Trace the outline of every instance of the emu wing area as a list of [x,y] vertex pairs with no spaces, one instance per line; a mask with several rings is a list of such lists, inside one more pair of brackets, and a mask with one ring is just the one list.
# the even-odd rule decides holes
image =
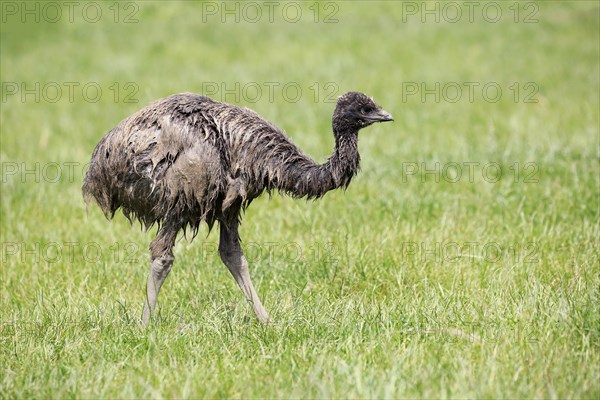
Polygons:
[[111,218],[120,206],[128,220],[137,219],[148,228],[155,223],[170,225],[175,229],[185,228],[188,224],[196,231],[200,222],[204,219],[211,228],[216,219],[222,216],[222,204],[227,192],[228,160],[214,124],[208,115],[204,115],[201,108],[185,109],[186,102],[171,104],[155,103],[126,119],[103,138],[95,149],[90,166],[85,178],[83,190],[85,195],[94,197],[107,217]]

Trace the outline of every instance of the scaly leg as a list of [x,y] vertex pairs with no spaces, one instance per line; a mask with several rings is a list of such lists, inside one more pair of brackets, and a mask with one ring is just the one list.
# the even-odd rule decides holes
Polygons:
[[250,278],[248,270],[248,263],[242,252],[238,230],[237,222],[227,226],[224,222],[220,222],[220,236],[219,253],[222,260],[233,276],[244,294],[245,298],[253,308],[255,314],[260,322],[267,322],[269,319],[268,315],[261,302],[255,290]]
[[147,293],[142,316],[142,325],[147,326],[151,316],[155,314],[158,293],[172,267],[174,259],[172,251],[177,233],[176,231],[168,230],[161,230],[150,246],[151,254],[151,264],[147,284]]

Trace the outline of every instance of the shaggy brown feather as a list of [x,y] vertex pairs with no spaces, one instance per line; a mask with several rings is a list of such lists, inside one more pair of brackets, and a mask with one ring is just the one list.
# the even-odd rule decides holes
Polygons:
[[[332,156],[322,165],[317,164],[294,145],[284,132],[251,110],[220,102],[196,94],[184,93],[158,100],[127,118],[104,136],[95,149],[82,187],[85,199],[94,198],[109,220],[120,207],[129,220],[137,219],[149,229],[154,223],[171,225],[176,231],[190,225],[195,231],[203,219],[211,228],[216,220],[228,221],[239,216],[240,211],[265,190],[270,191],[276,189],[297,198],[319,198],[328,191],[340,187],[347,187],[359,168],[360,159],[357,148],[358,130],[362,127],[348,122],[342,96],[334,114],[333,123],[336,145]],[[350,93],[364,102],[371,101],[367,96]]]

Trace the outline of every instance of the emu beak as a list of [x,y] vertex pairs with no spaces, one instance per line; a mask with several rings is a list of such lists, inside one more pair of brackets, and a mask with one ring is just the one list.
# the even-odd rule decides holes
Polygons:
[[386,111],[384,110],[379,110],[375,112],[368,116],[368,119],[374,122],[381,122],[392,121],[394,120],[392,115]]

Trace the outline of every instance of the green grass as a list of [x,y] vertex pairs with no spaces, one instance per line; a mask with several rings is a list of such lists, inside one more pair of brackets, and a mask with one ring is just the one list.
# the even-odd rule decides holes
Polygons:
[[[336,23],[313,23],[313,2],[300,4],[304,15],[296,24],[281,18],[281,3],[271,24],[263,5],[263,21],[252,23],[208,15],[200,3],[123,2],[116,24],[111,3],[99,3],[104,15],[96,24],[83,19],[80,5],[70,23],[67,12],[57,23],[25,21],[3,10],[0,58],[2,88],[0,157],[2,163],[1,242],[0,398],[308,397],[313,398],[596,398],[600,397],[599,138],[599,13],[597,1],[523,2],[517,23],[510,3],[501,2],[504,17],[497,23],[486,22],[477,8],[474,20],[451,23],[409,15],[400,1],[358,2],[320,3],[320,20],[337,4]],[[156,98],[183,91],[201,92],[211,82],[233,88],[254,82],[265,91],[257,102],[253,91],[237,99],[220,91],[212,97],[248,106],[285,129],[295,142],[318,161],[325,161],[334,143],[329,129],[332,107],[325,97],[356,89],[370,94],[397,119],[361,132],[362,171],[346,192],[332,192],[316,203],[275,196],[258,199],[246,213],[241,230],[255,285],[275,323],[258,325],[236,284],[215,253],[218,235],[203,228],[193,242],[182,238],[175,248],[175,266],[159,297],[160,311],[155,323],[144,331],[139,325],[149,257],[146,248],[154,234],[129,225],[121,215],[109,224],[95,205],[86,210],[80,194],[82,174],[97,141],[120,120]],[[466,90],[457,102],[405,92],[413,84],[434,88],[436,84],[456,83]],[[494,82],[503,92],[494,104],[482,98],[481,87]],[[87,101],[80,89],[93,82],[103,90],[98,102]],[[303,93],[295,103],[279,89],[288,84],[298,85]],[[11,94],[15,87],[35,90],[36,83],[47,90],[37,102],[34,94]],[[63,96],[52,102],[52,83],[63,87]],[[464,81],[478,83],[471,102]],[[72,101],[68,97],[67,82],[78,82]],[[533,10],[537,22],[524,24],[523,17]],[[278,83],[272,99],[267,96],[269,81]],[[137,23],[122,22],[134,10]],[[523,101],[533,91],[534,104]],[[125,102],[127,94],[139,102]]]

